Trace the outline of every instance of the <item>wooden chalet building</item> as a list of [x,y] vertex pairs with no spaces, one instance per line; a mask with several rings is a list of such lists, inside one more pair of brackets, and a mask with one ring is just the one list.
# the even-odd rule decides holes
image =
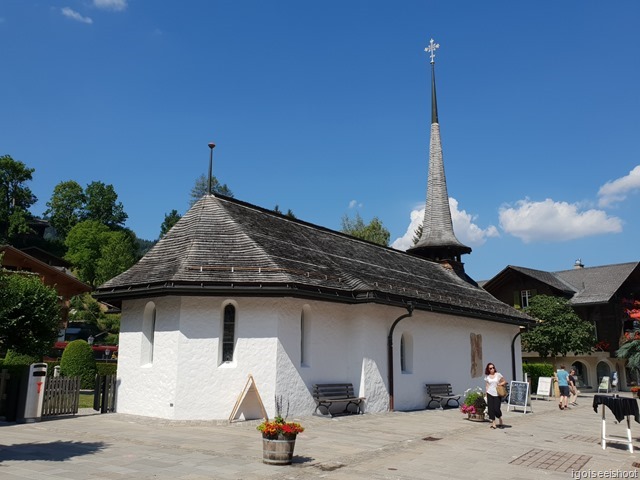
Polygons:
[[[579,259],[573,269],[551,272],[516,266],[508,266],[482,286],[496,298],[518,309],[528,306],[529,299],[535,295],[542,294],[566,298],[580,318],[594,325],[598,342],[593,353],[589,355],[567,357],[563,362],[574,365],[578,369],[581,384],[597,388],[603,375],[611,377],[614,371],[618,373],[621,388],[637,384],[638,379],[625,370],[625,361],[617,359],[615,353],[619,346],[622,336],[640,331],[640,263],[636,262],[592,267],[585,267]],[[538,358],[536,352],[523,352],[525,360],[534,361]]]

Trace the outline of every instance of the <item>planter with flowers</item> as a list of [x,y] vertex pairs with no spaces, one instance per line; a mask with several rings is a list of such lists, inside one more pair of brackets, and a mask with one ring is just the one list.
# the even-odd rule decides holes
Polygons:
[[478,387],[474,387],[474,388],[466,390],[464,396],[464,400],[460,410],[467,415],[468,420],[479,422],[483,422],[485,419],[485,410],[487,405],[482,390]]
[[264,420],[257,428],[262,433],[263,441],[263,463],[274,465],[291,465],[297,434],[303,432],[304,428],[298,423],[294,422],[286,422],[282,416],[276,416],[273,421]]
[[640,386],[632,386],[630,389],[632,393],[636,396],[640,398]]

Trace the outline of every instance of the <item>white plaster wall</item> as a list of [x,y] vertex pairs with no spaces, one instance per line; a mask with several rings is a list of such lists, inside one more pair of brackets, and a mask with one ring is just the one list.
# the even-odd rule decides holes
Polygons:
[[[124,355],[119,355],[118,368],[117,412],[165,418],[173,418],[173,409],[171,405],[174,401],[176,389],[176,375],[175,360],[178,356],[178,324],[181,297],[163,297],[146,300],[138,300],[123,302],[119,343],[119,353],[124,351]],[[156,328],[154,336],[154,344],[153,363],[142,365],[142,354],[143,336],[141,332],[144,309],[149,300],[156,304]]]
[[[150,367],[140,366],[141,327],[145,301],[124,301],[120,340],[118,412],[174,419],[228,419],[251,373],[269,417],[276,414],[275,398],[282,399],[283,414],[293,417],[311,414],[316,407],[310,392],[314,383],[353,383],[357,395],[366,397],[365,412],[379,412],[388,410],[387,367],[387,337],[390,326],[399,316],[406,313],[405,309],[371,304],[349,305],[289,298],[269,298],[164,297],[155,299],[157,308],[154,362]],[[471,387],[483,385],[482,377],[470,378],[470,333],[482,334],[483,365],[490,361],[495,363],[501,373],[511,380],[511,343],[519,327],[429,312],[414,311],[413,316],[402,320],[394,331],[394,403],[397,410],[421,409],[426,406],[425,383],[448,382],[458,394]],[[236,344],[233,362],[219,364],[220,337],[224,305],[230,301],[236,306]],[[413,337],[413,368],[411,373],[402,373],[400,367],[400,335],[408,331]],[[300,316],[306,304],[307,364],[301,365]],[[520,369],[519,342],[516,342],[517,369]]]
[[[454,393],[463,393],[466,389],[477,386],[484,388],[483,374],[474,378],[471,375],[471,348],[470,337],[472,333],[482,335],[482,357],[480,361],[482,373],[487,362],[494,363],[498,371],[504,375],[507,380],[512,380],[511,342],[520,329],[516,327],[482,320],[430,312],[414,312],[413,316],[400,322],[394,333],[395,408],[399,410],[408,409],[425,408],[425,383],[451,383]],[[401,373],[400,368],[400,337],[405,330],[413,335],[413,369],[411,373]],[[516,369],[520,362],[516,349]]]

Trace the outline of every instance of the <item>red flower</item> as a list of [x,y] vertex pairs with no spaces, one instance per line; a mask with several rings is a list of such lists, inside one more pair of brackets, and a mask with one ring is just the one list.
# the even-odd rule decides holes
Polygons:
[[272,421],[266,420],[256,428],[261,431],[264,437],[273,439],[277,438],[281,435],[285,437],[293,437],[299,433],[303,432],[304,428],[299,423],[293,422],[286,422],[283,418],[278,416]]

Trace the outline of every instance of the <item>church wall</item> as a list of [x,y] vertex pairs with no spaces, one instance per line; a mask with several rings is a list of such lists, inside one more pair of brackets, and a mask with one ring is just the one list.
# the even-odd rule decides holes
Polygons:
[[[316,406],[311,394],[313,383],[353,383],[356,395],[366,397],[364,412],[382,412],[388,410],[387,337],[390,326],[406,309],[372,304],[353,305],[288,298],[161,297],[155,300],[157,311],[153,365],[140,366],[145,300],[123,301],[119,358],[118,412],[182,420],[228,419],[251,374],[268,415],[274,417],[277,398],[282,414],[293,418],[312,414]],[[457,394],[474,385],[483,386],[482,376],[471,377],[471,333],[482,335],[481,372],[488,361],[494,362],[501,373],[511,380],[511,343],[518,327],[430,312],[414,311],[413,316],[399,321],[394,333],[395,410],[421,409],[426,407],[425,383],[450,382]],[[233,362],[220,363],[220,343],[224,306],[230,302],[236,307],[236,342]],[[403,332],[411,339],[411,358],[409,371],[401,372],[400,347]],[[305,336],[301,337],[301,318],[304,311]],[[257,418],[253,410],[248,418]]]
[[[117,412],[165,418],[172,418],[174,413],[171,405],[174,401],[176,386],[176,370],[174,361],[178,354],[178,327],[180,304],[180,297],[163,297],[154,299],[123,302],[119,343],[117,405]],[[143,330],[144,310],[150,301],[156,306],[156,327],[154,335],[154,348],[152,362],[148,362],[144,351]]]

